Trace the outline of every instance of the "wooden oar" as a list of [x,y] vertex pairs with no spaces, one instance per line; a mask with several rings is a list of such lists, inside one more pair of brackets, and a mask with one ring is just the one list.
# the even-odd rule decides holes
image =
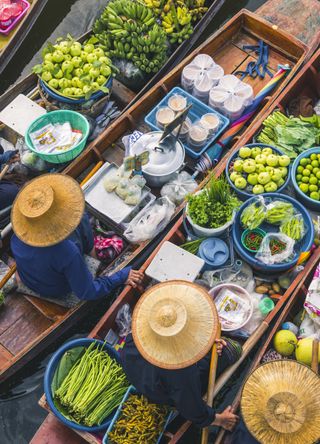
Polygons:
[[16,271],[16,265],[14,264],[10,269],[6,275],[4,276],[0,282],[0,289],[3,288],[3,287],[9,280]]
[[0,174],[0,181],[1,181],[7,172],[9,168],[9,166],[7,163],[2,170]]
[[312,358],[311,367],[314,372],[318,374],[318,361],[319,345],[319,341],[316,339],[313,340],[312,354]]
[[[212,407],[214,395],[215,378],[216,374],[218,358],[217,349],[217,345],[218,344],[214,343],[212,350],[210,366],[209,375],[207,395],[207,402],[208,406]],[[206,444],[208,443],[209,431],[208,427],[202,429],[202,431],[201,444]],[[219,325],[217,335],[217,339],[220,339],[221,335],[221,327],[219,322]]]
[[100,160],[92,169],[88,174],[83,180],[80,184],[81,187],[83,187],[96,172],[100,169],[103,164],[102,160],[101,162]]

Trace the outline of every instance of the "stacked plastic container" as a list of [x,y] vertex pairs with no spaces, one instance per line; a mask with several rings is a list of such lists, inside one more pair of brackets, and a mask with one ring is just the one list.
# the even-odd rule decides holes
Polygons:
[[232,121],[234,121],[242,115],[246,107],[250,105],[254,99],[254,95],[252,87],[231,74],[225,75],[222,67],[216,64],[212,58],[206,54],[200,54],[195,57],[193,61],[183,69],[181,80],[182,87],[188,92],[198,99],[207,104],[212,108],[220,112]]

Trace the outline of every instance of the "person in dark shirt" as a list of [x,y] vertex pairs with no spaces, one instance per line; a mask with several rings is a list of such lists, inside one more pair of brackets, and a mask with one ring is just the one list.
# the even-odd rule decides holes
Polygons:
[[105,276],[95,279],[90,272],[83,257],[84,254],[90,254],[93,249],[93,234],[88,217],[84,214],[84,199],[82,191],[77,182],[70,177],[58,174],[49,174],[40,177],[30,182],[21,190],[14,203],[11,217],[14,234],[11,240],[11,248],[16,261],[18,278],[28,288],[41,296],[54,299],[66,298],[68,294],[73,293],[80,300],[92,300],[105,297],[118,286],[126,283],[135,286],[142,281],[143,274],[128,267],[110,276]]
[[[4,179],[0,181],[0,211],[12,205],[13,202],[19,191],[19,187],[16,184]],[[10,150],[0,154],[0,168],[5,164],[13,163],[19,160],[19,156],[15,150]]]
[[[211,313],[216,313],[213,302],[203,288],[181,281],[172,281],[154,287],[145,293],[140,299],[133,314],[132,335],[128,336],[122,354],[123,367],[128,378],[138,391],[147,397],[151,402],[173,406],[186,419],[192,421],[197,427],[206,427],[212,425],[221,426],[228,430],[232,430],[238,418],[229,407],[221,413],[217,413],[205,403],[202,397],[206,392],[208,381],[211,355],[210,350],[214,341],[217,318]],[[219,340],[217,346],[220,361],[219,372],[223,371],[227,365],[227,360],[223,355],[224,340]],[[191,287],[194,291],[194,296],[187,290]]]

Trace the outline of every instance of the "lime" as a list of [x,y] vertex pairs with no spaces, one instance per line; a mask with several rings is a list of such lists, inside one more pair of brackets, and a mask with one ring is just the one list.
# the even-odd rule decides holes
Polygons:
[[304,183],[302,183],[299,187],[302,192],[304,193],[308,193],[309,189],[309,185]]
[[312,193],[311,191],[310,198],[315,200],[319,200],[320,198],[319,192],[315,191],[313,191]]
[[319,167],[319,163],[318,160],[312,160],[311,164],[313,168],[314,167]]
[[300,165],[305,166],[311,163],[311,160],[308,158],[303,158],[302,160],[301,158]]
[[318,191],[318,186],[316,185],[309,185],[309,191],[311,192]]
[[317,178],[313,176],[314,177],[310,177],[309,182],[309,183],[313,185],[317,185],[318,181],[318,180]]
[[310,158],[313,162],[313,160],[317,160],[317,155],[318,154],[315,153],[311,154]]
[[303,176],[302,178],[302,182],[305,183],[309,183],[309,179],[310,180],[308,176]]
[[302,173],[304,169],[304,167],[300,165],[297,167],[297,172],[300,173]]
[[320,171],[316,173],[316,177],[319,179],[320,179]]
[[317,155],[318,159],[320,159],[320,153],[318,154]]
[[310,172],[313,171],[313,166],[310,164],[306,166],[306,170],[307,168]]
[[316,176],[316,173],[320,171],[320,168],[317,167],[313,169],[313,172]]
[[305,176],[310,176],[311,173],[309,169],[304,169],[302,173],[304,177]]
[[299,173],[296,177],[297,182],[298,181],[302,181],[301,180],[303,176],[300,174]]

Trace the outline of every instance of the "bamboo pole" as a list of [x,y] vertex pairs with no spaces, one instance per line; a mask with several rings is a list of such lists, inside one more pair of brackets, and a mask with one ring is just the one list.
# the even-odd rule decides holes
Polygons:
[[7,163],[2,170],[0,174],[0,181],[1,181],[7,172],[9,168],[9,166]]
[[14,264],[10,269],[6,275],[4,276],[0,282],[0,289],[4,288],[3,287],[9,280],[16,271],[16,265]]
[[83,180],[80,185],[82,187],[86,184],[93,175],[100,169],[103,164],[102,160],[101,162],[100,160],[92,169],[88,174]]
[[[218,344],[214,343],[212,350],[210,366],[209,375],[207,395],[207,402],[208,406],[212,407],[214,395],[214,391],[215,381],[217,366],[218,358],[217,349],[217,345]],[[202,431],[201,444],[206,444],[208,443],[209,431],[208,427],[204,427]],[[219,323],[217,335],[217,339],[220,339],[221,335],[221,327],[220,323]]]
[[319,341],[316,339],[313,340],[312,353],[312,360],[311,367],[313,371],[317,374],[318,374],[318,363],[319,345]]

